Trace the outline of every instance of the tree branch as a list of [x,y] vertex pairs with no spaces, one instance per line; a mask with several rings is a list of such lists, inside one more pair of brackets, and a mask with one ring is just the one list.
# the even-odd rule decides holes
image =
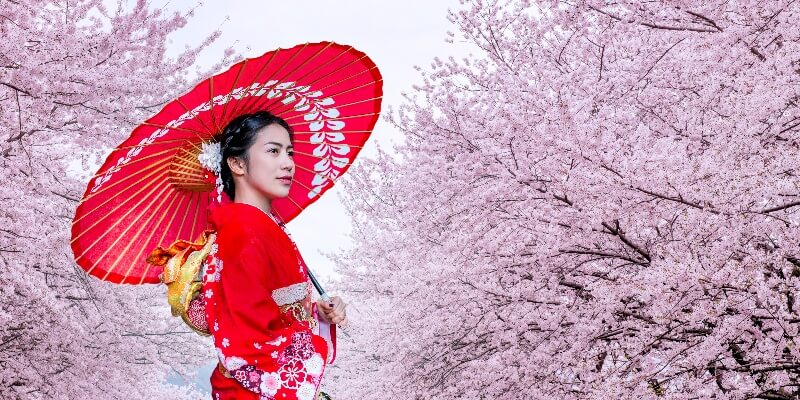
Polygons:
[[4,82],[0,82],[0,85],[2,85],[10,88],[16,91],[21,92],[27,95],[32,96],[31,93],[14,85]]
[[655,197],[666,200],[677,202],[697,209],[710,212],[714,214],[720,214],[720,212],[713,209],[713,206],[707,208],[695,202],[685,200],[682,196],[674,197],[669,196],[658,193],[645,189],[638,187],[634,189]]
[[51,193],[70,201],[77,202],[81,201],[80,200],[76,198],[63,194],[51,190]]
[[718,30],[719,32],[723,32],[723,29],[718,26],[714,21],[707,17],[698,13],[690,11],[685,10],[685,12],[691,15],[701,19],[707,22],[711,26]]
[[692,27],[670,26],[646,22],[637,21],[633,19],[624,20],[620,17],[599,9],[593,6],[589,6],[589,8],[600,13],[605,15],[615,20],[625,22],[632,23],[636,23],[643,26],[655,29],[667,30],[676,31],[688,31],[706,33],[716,33],[721,32],[717,29],[707,29]]
[[640,255],[647,260],[647,266],[651,261],[651,257],[649,253],[628,239],[624,234],[619,225],[619,221],[614,221],[615,226],[613,227],[609,224],[603,221],[601,225],[609,231],[606,232],[619,237],[621,241],[634,250]]
[[764,214],[772,212],[786,209],[800,205],[800,201],[794,201],[796,202],[792,202],[785,204],[761,210],[760,212]]
[[604,258],[616,258],[624,260],[638,265],[645,266],[649,265],[649,258],[648,262],[644,262],[625,255],[602,251],[598,250],[570,249],[559,249],[558,251],[563,254],[572,254],[589,255],[598,256]]

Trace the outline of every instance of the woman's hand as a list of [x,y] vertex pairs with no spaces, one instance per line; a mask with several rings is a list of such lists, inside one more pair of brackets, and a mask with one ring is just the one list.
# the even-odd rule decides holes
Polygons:
[[346,305],[340,297],[336,296],[327,301],[327,302],[321,299],[317,302],[319,312],[321,310],[320,316],[324,321],[335,324],[341,325],[346,324]]

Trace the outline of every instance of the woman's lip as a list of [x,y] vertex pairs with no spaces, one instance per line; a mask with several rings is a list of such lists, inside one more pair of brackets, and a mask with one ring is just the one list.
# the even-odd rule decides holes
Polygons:
[[288,183],[290,184],[292,180],[291,178],[277,178],[280,180],[284,182],[284,183]]

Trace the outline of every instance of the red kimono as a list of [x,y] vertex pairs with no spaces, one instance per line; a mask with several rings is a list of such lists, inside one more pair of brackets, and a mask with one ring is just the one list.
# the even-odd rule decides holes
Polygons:
[[332,326],[318,320],[306,266],[284,226],[278,224],[263,211],[253,206],[240,203],[231,203],[215,209],[210,216],[211,223],[218,235],[207,260],[203,281],[206,318],[220,361],[211,376],[212,397],[219,400],[272,399],[288,399],[311,400],[316,398],[325,366],[333,361],[335,350]]

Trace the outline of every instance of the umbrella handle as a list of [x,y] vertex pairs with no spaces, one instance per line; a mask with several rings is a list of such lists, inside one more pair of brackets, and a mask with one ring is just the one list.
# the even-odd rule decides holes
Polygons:
[[[307,268],[308,275],[312,283],[320,295],[323,301],[329,302],[331,299],[330,297],[322,287],[319,282],[313,274],[310,269]],[[345,325],[338,325],[341,330],[346,336],[350,337],[350,334],[347,332],[349,328]]]
[[311,281],[314,286],[320,295],[322,299],[322,300],[327,302],[331,300],[330,296],[328,295],[314,275],[311,271],[310,269],[307,269],[308,274]]

